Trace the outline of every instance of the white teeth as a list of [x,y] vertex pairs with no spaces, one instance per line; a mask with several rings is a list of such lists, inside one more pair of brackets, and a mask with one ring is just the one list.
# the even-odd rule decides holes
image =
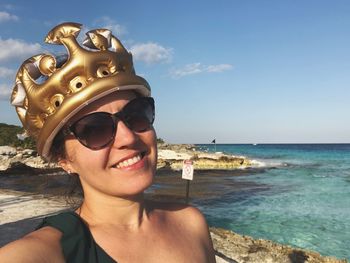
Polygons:
[[141,155],[138,155],[134,157],[123,161],[117,164],[116,167],[117,168],[121,168],[133,165],[134,164],[141,160]]

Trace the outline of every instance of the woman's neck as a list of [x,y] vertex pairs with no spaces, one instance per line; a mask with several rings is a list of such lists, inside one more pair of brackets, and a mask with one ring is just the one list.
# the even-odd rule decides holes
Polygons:
[[96,197],[92,198],[86,195],[82,204],[76,211],[84,220],[88,223],[89,227],[93,227],[101,225],[109,225],[115,227],[121,228],[125,230],[136,230],[140,228],[144,220],[148,218],[147,212],[145,208],[145,202],[143,198],[143,194],[130,198],[106,197],[96,199]]

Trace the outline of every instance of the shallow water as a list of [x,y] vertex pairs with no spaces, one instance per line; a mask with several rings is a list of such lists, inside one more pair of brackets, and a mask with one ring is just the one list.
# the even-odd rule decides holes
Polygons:
[[[315,250],[322,254],[350,260],[350,144],[322,144],[312,145],[288,144],[286,145],[216,145],[216,151],[242,155],[263,162],[265,169],[260,169],[244,176],[232,176],[232,180],[237,183],[251,182],[252,187],[245,187],[240,190],[225,194],[219,198],[204,200],[197,200],[196,204],[201,207],[207,218],[210,225],[230,229],[238,233],[271,240],[303,248]],[[200,145],[199,148],[214,151],[214,145]]]

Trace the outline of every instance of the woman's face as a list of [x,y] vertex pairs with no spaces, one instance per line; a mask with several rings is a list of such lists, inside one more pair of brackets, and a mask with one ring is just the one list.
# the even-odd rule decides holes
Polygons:
[[[67,157],[59,162],[65,170],[78,174],[84,191],[84,195],[92,193],[98,193],[113,196],[127,197],[137,195],[141,193],[152,184],[154,174],[156,168],[157,156],[156,135],[153,127],[146,131],[137,133],[130,130],[121,120],[116,123],[117,129],[115,139],[111,144],[100,150],[92,150],[82,145],[73,135],[66,138],[65,142],[66,154]],[[119,91],[97,101],[88,106],[78,113],[72,121],[76,120],[90,113],[97,112],[104,112],[115,113],[120,111],[128,102],[136,97],[135,93],[131,91]]]

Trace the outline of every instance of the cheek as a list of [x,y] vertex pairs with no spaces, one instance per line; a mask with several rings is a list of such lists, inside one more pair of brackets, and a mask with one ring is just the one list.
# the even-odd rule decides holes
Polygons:
[[150,141],[151,142],[156,145],[156,143],[157,137],[156,132],[154,128],[153,128],[149,131],[150,132],[146,134],[149,136],[147,136]]
[[144,141],[147,145],[151,151],[151,156],[153,163],[154,161],[153,166],[156,167],[157,157],[158,153],[157,148],[157,139],[155,130],[153,129],[145,136]]
[[154,129],[151,130],[144,134],[143,138],[143,142],[150,148],[154,150],[157,155],[157,143],[156,139],[157,139],[156,133]]
[[86,168],[88,170],[99,166],[97,162],[96,161],[97,159],[93,151],[85,147],[81,144],[75,139],[71,139],[66,141],[65,145],[66,149],[66,156],[75,172],[79,174],[84,172]]

